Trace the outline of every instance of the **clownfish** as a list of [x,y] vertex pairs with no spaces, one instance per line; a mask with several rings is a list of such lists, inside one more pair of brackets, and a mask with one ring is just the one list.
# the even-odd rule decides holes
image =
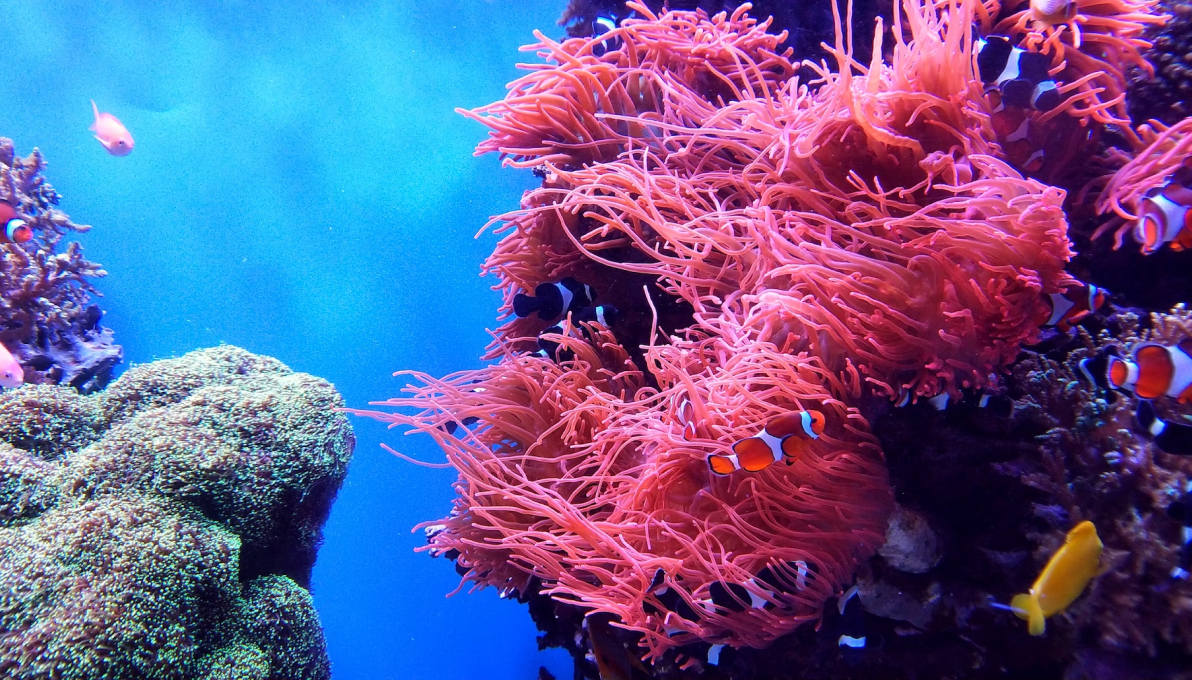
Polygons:
[[837,609],[841,617],[841,633],[837,642],[846,663],[853,664],[859,662],[867,644],[867,637],[865,632],[863,607],[860,602],[858,585],[853,585],[837,599]]
[[1024,172],[1037,172],[1042,168],[1046,158],[1044,145],[1046,140],[1042,138],[1039,127],[1032,124],[1030,112],[1018,106],[1007,106],[1003,101],[1000,94],[995,90],[987,95],[993,110],[991,117],[991,122],[1006,160]]
[[824,432],[825,420],[823,414],[817,411],[799,411],[772,418],[758,434],[738,441],[732,447],[733,454],[708,454],[707,461],[712,472],[721,477],[738,470],[757,472],[785,458],[790,462],[802,451],[806,443],[802,436],[815,440]]
[[[979,390],[975,391],[962,390],[960,400],[954,402],[952,395],[946,391],[934,396],[921,400],[928,404],[937,411],[946,411],[953,403],[987,410],[998,417],[1007,418],[1011,416],[1015,407],[1015,402],[1008,395],[991,393]],[[911,392],[902,386],[899,392],[899,398],[895,401],[894,406],[900,408],[909,406],[911,402]]]
[[125,127],[116,117],[109,113],[100,113],[95,102],[91,100],[95,120],[89,129],[94,132],[94,136],[111,155],[118,156],[128,155],[134,149],[134,142],[132,136]]
[[0,233],[0,241],[19,244],[28,242],[33,236],[33,232],[24,219],[19,217],[14,207],[6,202],[0,200],[0,225],[3,225],[3,229]]
[[1166,184],[1147,192],[1141,203],[1141,213],[1135,224],[1134,238],[1141,246],[1142,253],[1150,255],[1169,242],[1173,250],[1180,251],[1192,248],[1192,193],[1188,187],[1192,182],[1192,168],[1184,166]]
[[[578,330],[586,340],[590,341],[589,333],[580,323],[599,323],[607,328],[616,323],[619,317],[619,310],[611,305],[601,305],[594,307],[587,307],[577,310],[571,314],[572,327],[568,337],[577,337],[574,332]],[[537,339],[540,352],[539,356],[557,361],[568,361],[574,357],[574,353],[562,347],[560,343],[542,337],[547,334],[564,334],[564,325],[560,323],[544,329]]]
[[1010,606],[1018,617],[1029,622],[1029,633],[1034,636],[1043,635],[1045,628],[1045,619],[1063,611],[1079,597],[1098,571],[1103,545],[1092,522],[1085,520],[1068,532],[1064,545],[1051,557],[1028,593],[1015,595]]
[[[591,33],[594,38],[599,38],[608,34],[619,26],[620,21],[611,15],[600,15],[593,20],[591,26]],[[592,48],[592,54],[597,57],[619,49],[623,44],[623,40],[618,36],[613,35],[605,38],[594,44]]]
[[1135,415],[1137,423],[1143,431],[1149,435],[1156,446],[1163,452],[1177,455],[1192,456],[1192,424],[1185,421],[1169,421],[1158,418],[1151,400],[1140,400]]
[[1140,399],[1153,399],[1161,397],[1174,397],[1182,403],[1192,401],[1192,338],[1186,338],[1175,346],[1167,346],[1154,343],[1142,343],[1135,347],[1129,360],[1120,356],[1116,347],[1106,348],[1093,357],[1081,361],[1079,365],[1081,372],[1096,385],[1105,389],[1131,391]]
[[1080,283],[1066,289],[1063,293],[1052,293],[1044,297],[1044,301],[1049,305],[1051,311],[1048,317],[1040,320],[1038,325],[1045,327],[1053,326],[1066,333],[1073,326],[1097,311],[1105,304],[1110,294],[1107,290],[1091,284]]
[[1188,579],[1192,570],[1192,480],[1185,484],[1184,491],[1180,498],[1168,505],[1166,511],[1168,516],[1181,524],[1181,549],[1179,554],[1177,566],[1171,570],[1171,577],[1179,579]]
[[1055,81],[1050,77],[1050,59],[1045,55],[1024,50],[1013,45],[1006,36],[991,35],[976,42],[978,67],[981,80],[988,88],[999,92],[1002,104],[1041,111],[1049,111],[1057,107],[1062,100]]
[[21,386],[24,381],[24,374],[21,366],[5,346],[0,345],[0,387],[11,388],[16,388]]
[[1077,8],[1074,0],[1030,0],[1030,6],[1031,16],[1035,21],[1047,26],[1069,21],[1076,16]]
[[595,290],[571,277],[567,277],[555,283],[542,283],[536,287],[534,297],[520,293],[513,298],[513,309],[518,318],[524,318],[536,312],[541,320],[548,321],[555,320],[567,312],[591,306],[597,295]]

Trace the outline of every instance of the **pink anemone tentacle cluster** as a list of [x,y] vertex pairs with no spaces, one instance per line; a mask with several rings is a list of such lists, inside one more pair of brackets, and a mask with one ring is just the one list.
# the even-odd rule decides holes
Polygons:
[[[502,238],[483,270],[496,275],[507,315],[516,294],[568,276],[591,285],[623,315],[612,324],[513,318],[496,331],[486,367],[439,379],[417,373],[405,396],[382,403],[398,412],[360,412],[432,437],[460,473],[455,504],[448,518],[427,524],[431,553],[452,557],[471,583],[524,594],[530,588],[613,618],[616,625],[639,632],[649,658],[689,642],[761,647],[819,615],[826,600],[850,584],[855,567],[881,545],[893,499],[881,451],[857,405],[864,395],[934,394],[987,385],[1036,334],[1043,296],[1066,289],[1069,251],[1061,190],[1024,178],[1003,160],[974,68],[972,26],[977,0],[938,5],[910,0],[895,16],[891,62],[885,63],[880,38],[868,66],[855,60],[839,16],[833,68],[819,64],[812,83],[801,83],[778,40],[744,13],[650,12],[643,5],[615,31],[622,46],[596,57],[591,39],[536,44],[548,63],[533,66],[502,102],[467,113],[491,129],[477,152],[499,152],[511,166],[536,167],[544,183],[523,197],[521,208],[492,220]],[[798,452],[760,471],[715,475],[707,464],[779,417],[812,411],[823,417],[824,433],[799,441]],[[555,361],[536,352],[539,334],[575,356]]]

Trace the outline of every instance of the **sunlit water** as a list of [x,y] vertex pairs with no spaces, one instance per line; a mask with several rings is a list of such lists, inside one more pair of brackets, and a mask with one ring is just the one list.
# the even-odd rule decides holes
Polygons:
[[[0,72],[0,136],[12,137],[21,155],[38,146],[49,160],[48,178],[65,197],[61,206],[77,222],[95,225],[81,238],[88,257],[105,265],[102,306],[130,365],[228,342],[332,381],[352,406],[395,394],[401,385],[390,373],[406,367],[441,374],[478,365],[498,300],[477,270],[495,238],[472,236],[490,215],[511,209],[534,180],[528,172],[500,172],[496,158],[470,155],[485,130],[452,112],[500,99],[534,27],[552,33],[563,2],[540,0],[436,2],[31,2],[0,2],[6,62]],[[570,665],[563,652],[540,653],[524,606],[498,599],[494,591],[443,598],[459,581],[450,563],[412,552],[423,540],[409,530],[416,522],[443,516],[450,506],[452,471],[417,468],[380,450],[382,439],[418,459],[441,460],[429,441],[402,437],[356,419],[359,442],[352,468],[329,521],[312,585],[337,680],[385,678],[531,678],[541,664],[568,678]],[[90,135],[91,99],[121,119],[136,139],[136,150],[125,158],[110,157]]]

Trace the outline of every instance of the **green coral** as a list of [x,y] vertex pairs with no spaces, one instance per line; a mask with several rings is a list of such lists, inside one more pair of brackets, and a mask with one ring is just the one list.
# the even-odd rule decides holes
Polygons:
[[225,346],[133,368],[105,392],[87,397],[63,387],[27,386],[0,396],[0,552],[11,559],[0,560],[0,675],[7,678],[114,679],[118,678],[303,680],[330,676],[321,627],[307,589],[323,522],[345,474],[355,440],[345,418],[334,410],[343,403],[330,383],[291,371],[277,361]]

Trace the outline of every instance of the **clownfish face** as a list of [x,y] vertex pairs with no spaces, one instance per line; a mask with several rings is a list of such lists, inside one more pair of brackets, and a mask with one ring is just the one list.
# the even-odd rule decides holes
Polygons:
[[1138,371],[1137,366],[1130,362],[1117,357],[1110,357],[1109,360],[1106,374],[1110,387],[1114,389],[1126,389],[1136,380]]

